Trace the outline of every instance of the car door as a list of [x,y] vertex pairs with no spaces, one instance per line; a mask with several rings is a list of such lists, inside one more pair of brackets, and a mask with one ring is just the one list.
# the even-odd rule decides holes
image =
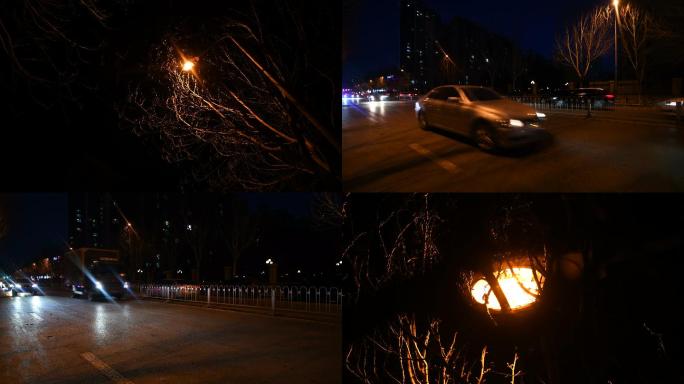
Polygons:
[[435,126],[442,127],[443,118],[442,114],[442,110],[444,102],[443,94],[445,88],[441,87],[433,90],[429,93],[423,101],[425,114],[427,120],[430,125]]
[[445,89],[445,100],[442,109],[443,128],[460,133],[467,133],[468,130],[467,125],[467,118],[465,108],[465,104],[467,101],[461,93],[454,87],[449,87]]

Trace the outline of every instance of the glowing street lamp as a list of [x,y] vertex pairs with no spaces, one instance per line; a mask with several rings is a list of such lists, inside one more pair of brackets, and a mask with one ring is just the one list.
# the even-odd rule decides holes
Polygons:
[[[510,267],[498,272],[496,276],[496,280],[512,311],[527,307],[534,303],[538,298],[543,285],[544,279],[540,272],[528,267]],[[491,286],[485,279],[480,279],[473,284],[471,291],[471,295],[475,301],[486,306],[490,310],[501,311],[501,306],[495,295]]]
[[545,254],[536,256],[531,255],[514,257],[506,255],[502,258],[498,257],[485,271],[464,274],[465,281],[464,292],[470,296],[473,303],[489,312],[505,314],[525,309],[533,305],[540,298],[546,279],[546,266],[548,261]]
[[182,64],[182,69],[183,71],[188,72],[192,71],[195,65],[195,63],[189,60],[185,60]]

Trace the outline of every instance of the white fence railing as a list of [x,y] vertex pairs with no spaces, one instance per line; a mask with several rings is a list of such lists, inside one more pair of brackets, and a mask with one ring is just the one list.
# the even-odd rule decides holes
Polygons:
[[575,98],[554,99],[549,97],[513,96],[511,99],[518,102],[532,106],[536,109],[540,110],[551,110],[555,109],[566,110],[587,110],[589,107],[592,110],[615,110],[615,104],[607,102],[601,99],[591,99],[588,103],[586,100]]
[[324,313],[342,313],[342,290],[335,287],[273,286],[243,286],[221,285],[169,285],[143,284],[136,287],[137,294],[144,297],[203,303],[211,305],[230,305],[265,308],[270,309],[274,313],[278,310]]

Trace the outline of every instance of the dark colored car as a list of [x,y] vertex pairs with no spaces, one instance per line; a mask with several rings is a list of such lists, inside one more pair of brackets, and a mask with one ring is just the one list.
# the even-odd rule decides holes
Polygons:
[[561,90],[548,95],[547,94],[546,101],[558,107],[564,107],[572,105],[579,106],[586,105],[587,102],[591,103],[592,107],[598,109],[615,106],[615,96],[611,93],[601,88],[580,88],[573,90]]
[[549,134],[542,128],[542,120],[546,115],[537,112],[531,107],[504,97],[489,88],[474,86],[448,85],[435,88],[416,102],[415,107],[416,114],[421,128],[435,127],[451,131],[471,137],[481,149],[486,150],[497,148],[506,148],[519,147],[539,142],[549,138]]
[[40,292],[38,288],[38,284],[35,282],[27,278],[19,278],[10,281],[9,285],[13,296],[18,296],[24,294],[36,295]]
[[115,298],[120,299],[125,296],[129,287],[128,282],[123,280],[118,271],[119,265],[116,263],[106,263],[100,262],[89,268],[89,277],[82,282],[72,284],[72,297],[82,297],[90,300]]

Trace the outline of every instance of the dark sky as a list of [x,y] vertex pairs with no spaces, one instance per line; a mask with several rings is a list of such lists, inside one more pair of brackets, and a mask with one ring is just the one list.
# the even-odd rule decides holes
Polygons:
[[256,210],[263,206],[273,209],[280,210],[285,210],[297,217],[308,216],[311,212],[311,203],[313,198],[313,194],[307,193],[286,193],[242,193],[241,196],[247,199],[251,210]]
[[[600,2],[596,0],[578,0],[561,2],[545,1],[525,1],[431,0],[425,0],[426,5],[437,12],[445,24],[455,16],[460,16],[473,21],[490,30],[510,38],[517,42],[525,49],[530,49],[551,58],[556,34],[562,30],[567,21],[575,18],[578,14]],[[343,80],[345,84],[355,77],[363,76],[368,72],[399,65],[399,0],[379,0],[367,1],[349,1],[345,8],[343,52]]]
[[44,194],[12,194],[0,195],[0,203],[3,207],[7,217],[7,232],[5,238],[0,240],[0,268],[10,269],[13,263],[18,266],[40,256],[45,249],[61,249],[62,243],[67,237],[67,194],[46,193]]

